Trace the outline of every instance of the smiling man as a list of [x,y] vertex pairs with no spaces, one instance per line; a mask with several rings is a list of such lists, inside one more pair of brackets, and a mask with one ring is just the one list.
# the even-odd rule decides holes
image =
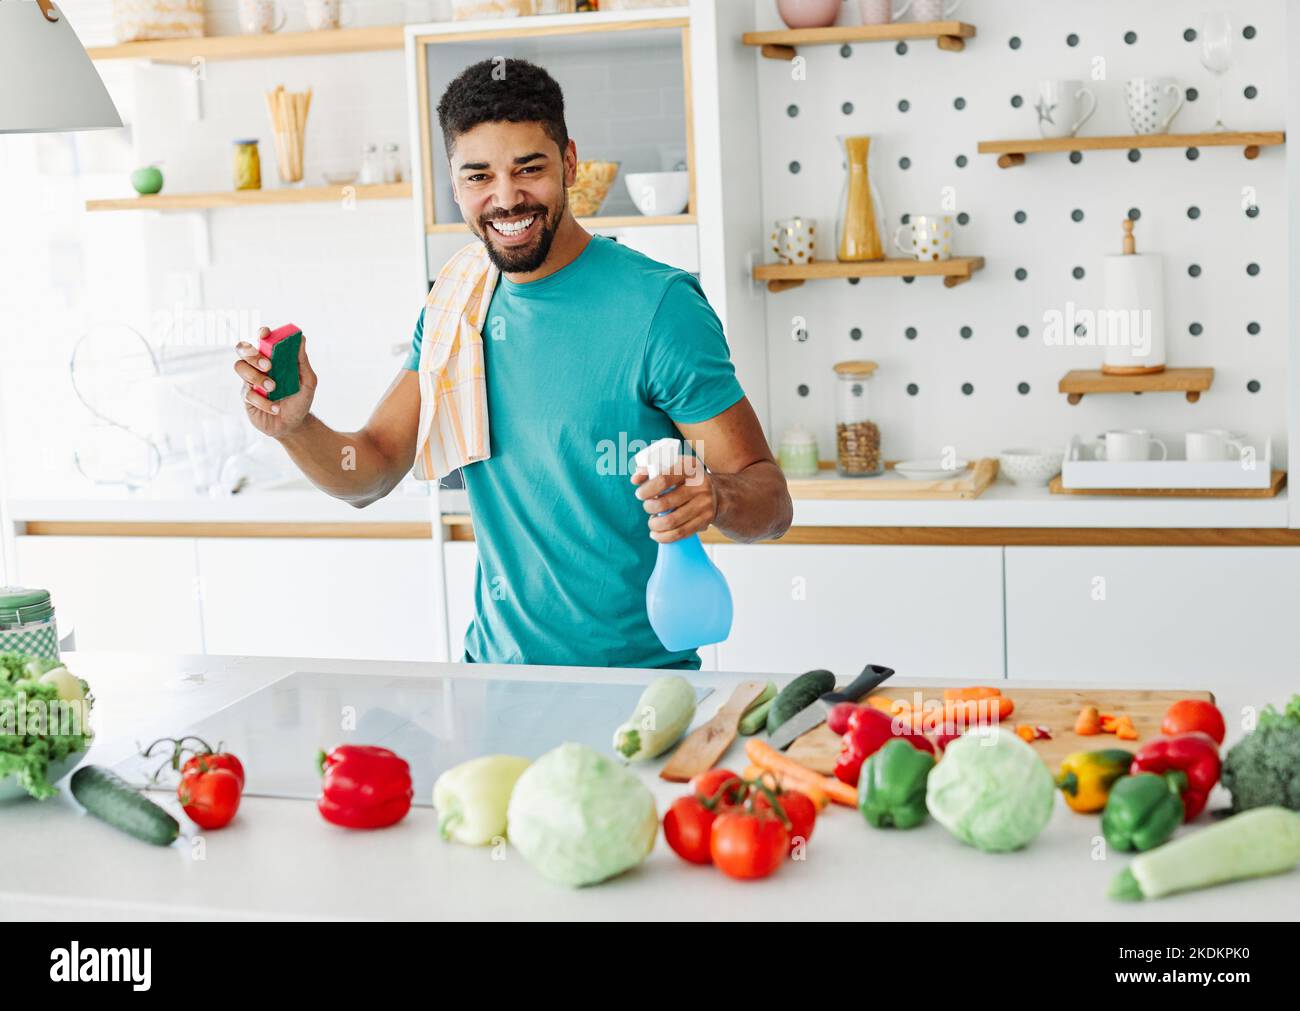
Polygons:
[[[438,106],[455,196],[465,220],[501,274],[486,313],[483,341],[491,456],[462,468],[479,549],[474,619],[464,638],[465,659],[478,662],[693,668],[701,662],[695,650],[670,652],[657,640],[646,615],[645,586],[656,561],[656,542],[671,542],[715,526],[734,540],[753,541],[783,535],[793,512],[785,481],[731,365],[721,325],[693,277],[584,230],[569,210],[566,190],[575,180],[578,149],[566,130],[562,91],[546,71],[522,60],[495,60],[472,65],[449,85]],[[421,409],[418,377],[426,316],[421,312],[408,361],[361,432],[337,433],[309,413],[317,382],[303,346],[300,356],[301,392],[274,403],[254,392],[270,366],[251,344],[240,344],[237,364],[248,415],[257,429],[279,440],[314,485],[359,507],[383,497],[402,480],[415,461]],[[670,436],[684,437],[697,452],[684,460],[684,475],[648,479],[625,456],[611,469],[610,450]]]

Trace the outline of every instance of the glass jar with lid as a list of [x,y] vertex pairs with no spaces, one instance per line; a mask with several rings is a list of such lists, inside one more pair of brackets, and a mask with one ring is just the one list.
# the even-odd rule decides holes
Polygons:
[[16,587],[0,587],[0,652],[14,652],[51,660],[59,660],[59,649],[56,616],[49,592],[43,589]]
[[838,474],[845,477],[871,477],[883,473],[884,469],[879,428],[872,418],[874,413],[870,390],[872,377],[878,365],[873,361],[844,361],[833,366],[838,378],[836,396],[836,461]]

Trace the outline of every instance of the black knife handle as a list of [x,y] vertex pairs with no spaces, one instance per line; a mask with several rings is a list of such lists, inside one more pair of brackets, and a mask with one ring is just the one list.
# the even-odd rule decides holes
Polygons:
[[895,673],[894,669],[869,663],[854,681],[846,687],[822,695],[821,700],[829,705],[845,702],[856,702],[881,684]]

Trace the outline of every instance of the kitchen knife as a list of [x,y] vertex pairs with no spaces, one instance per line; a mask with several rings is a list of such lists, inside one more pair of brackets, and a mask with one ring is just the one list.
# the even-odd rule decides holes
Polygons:
[[825,722],[832,707],[842,702],[856,702],[876,688],[894,673],[893,669],[869,663],[854,681],[845,687],[824,694],[778,727],[768,740],[771,746],[780,750],[788,748],[796,739]]

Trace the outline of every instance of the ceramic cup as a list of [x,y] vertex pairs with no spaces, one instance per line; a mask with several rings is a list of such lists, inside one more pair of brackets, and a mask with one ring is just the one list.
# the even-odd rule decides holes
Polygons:
[[777,0],[778,14],[787,26],[792,29],[826,27],[836,24],[842,5],[842,0]]
[[1126,99],[1131,124],[1136,135],[1166,134],[1185,101],[1185,94],[1179,86],[1166,78],[1139,78],[1130,79],[1126,85]]
[[[355,10],[350,6],[346,6],[339,0],[304,0],[304,14],[308,30],[329,30],[351,25],[355,19]],[[346,12],[346,19],[340,16]]]
[[867,25],[887,24],[903,18],[912,5],[913,0],[906,0],[899,9],[894,9],[894,0],[859,0],[859,6],[862,24]]
[[1216,462],[1239,459],[1244,449],[1243,435],[1225,430],[1213,429],[1208,430],[1188,432],[1186,436],[1186,457],[1188,461],[1201,462]]
[[946,261],[952,257],[952,238],[955,227],[955,217],[945,214],[927,214],[923,215],[910,215],[908,223],[899,227],[895,232],[893,242],[899,252],[906,256],[925,261]]
[[797,217],[777,220],[771,238],[772,250],[783,263],[794,265],[800,265],[813,262],[815,257],[816,235],[816,219]]
[[286,13],[274,0],[238,0],[238,18],[241,32],[245,34],[264,34],[278,31],[285,26]]
[[1035,107],[1040,135],[1045,138],[1065,138],[1074,136],[1096,111],[1097,103],[1095,94],[1078,80],[1044,80],[1039,84],[1037,101]]
[[952,17],[962,0],[912,0],[912,19],[917,22],[926,22],[946,20]]
[[1162,461],[1168,458],[1168,449],[1164,442],[1154,438],[1148,430],[1110,430],[1100,436],[1096,448],[1095,458],[1112,462],[1147,461],[1151,459],[1151,450],[1153,445],[1159,447]]

